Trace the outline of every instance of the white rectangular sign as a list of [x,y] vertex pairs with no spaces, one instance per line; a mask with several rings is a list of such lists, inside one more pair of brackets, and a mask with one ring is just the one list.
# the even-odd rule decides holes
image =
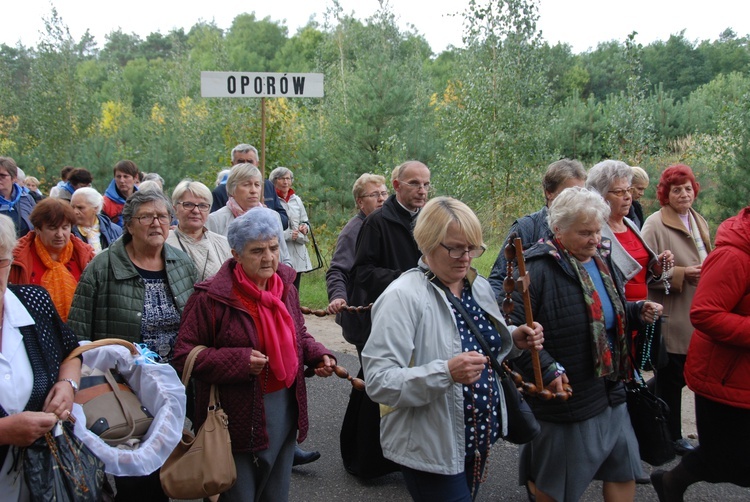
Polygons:
[[201,97],[284,97],[313,98],[324,97],[324,75],[317,73],[261,73],[239,72],[218,72],[202,71],[201,76]]

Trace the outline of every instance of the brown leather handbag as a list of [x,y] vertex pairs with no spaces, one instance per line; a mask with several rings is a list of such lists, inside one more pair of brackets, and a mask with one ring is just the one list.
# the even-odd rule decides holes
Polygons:
[[[164,492],[173,499],[194,499],[207,498],[221,493],[231,488],[236,480],[236,469],[232,453],[230,436],[228,429],[228,417],[221,407],[218,397],[217,385],[211,384],[207,417],[195,436],[185,429],[180,442],[161,468],[160,479]],[[183,371],[182,382],[186,387],[189,382],[193,366],[198,353],[208,347],[196,345],[189,354]]]
[[[81,378],[80,388],[73,400],[82,406],[86,416],[86,427],[111,446],[116,446],[133,439],[140,439],[147,433],[154,417],[141,403],[139,399],[122,375],[115,368],[104,370],[102,375],[85,376]],[[77,357],[84,352],[106,345],[120,345],[128,348],[133,355],[140,354],[132,343],[119,339],[102,339],[73,349],[66,359]]]

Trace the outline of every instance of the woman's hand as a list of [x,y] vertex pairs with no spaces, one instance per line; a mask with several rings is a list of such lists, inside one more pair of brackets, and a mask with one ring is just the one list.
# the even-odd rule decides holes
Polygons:
[[640,314],[642,320],[645,322],[650,324],[655,322],[661,315],[663,311],[663,305],[653,302],[647,301],[643,303]]
[[553,380],[548,384],[546,388],[554,394],[565,393],[564,386],[569,384],[569,380],[567,374],[563,373],[563,374]]
[[299,230],[297,229],[293,229],[291,234],[293,242],[294,241],[296,241],[299,235]]
[[61,420],[66,420],[71,416],[74,399],[74,390],[70,383],[66,381],[59,381],[52,387],[45,400],[43,410],[46,413],[52,413]]
[[688,283],[692,285],[697,286],[701,275],[702,265],[698,265],[694,266],[690,266],[686,267],[684,275],[685,279]]
[[455,382],[463,384],[471,384],[475,382],[479,379],[487,361],[485,356],[476,351],[472,351],[462,353],[448,360],[448,367],[451,377]]
[[22,447],[28,446],[51,429],[58,422],[58,418],[54,413],[25,411],[20,413],[11,415],[0,419],[0,444],[7,444]]
[[653,271],[652,271],[655,276],[662,276],[664,272],[664,265],[666,262],[668,270],[674,267],[674,255],[670,250],[666,250],[657,256],[656,262],[653,266]]
[[268,361],[267,356],[261,352],[257,350],[253,349],[250,358],[249,366],[249,370],[250,374],[256,376],[260,374],[266,365]]
[[544,339],[543,334],[543,328],[540,323],[534,322],[534,329],[531,328],[524,324],[524,325],[518,327],[513,331],[512,336],[515,344],[518,348],[525,349],[535,348],[537,350],[541,350]]
[[330,302],[326,310],[327,314],[336,314],[343,310],[347,305],[347,301],[341,298],[336,298]]
[[327,377],[331,376],[334,372],[334,368],[336,365],[336,359],[327,355],[324,355],[322,360],[323,366],[317,367],[314,369],[316,375],[320,377]]
[[308,225],[303,223],[299,227],[299,233],[300,231],[303,235],[307,235],[309,229]]

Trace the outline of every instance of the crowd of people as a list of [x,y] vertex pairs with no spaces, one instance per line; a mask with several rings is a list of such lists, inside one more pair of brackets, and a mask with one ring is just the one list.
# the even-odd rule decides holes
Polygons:
[[[750,419],[750,207],[722,224],[713,243],[706,220],[692,206],[701,188],[688,165],[671,165],[660,174],[655,193],[661,210],[646,216],[640,202],[649,184],[648,173],[621,161],[607,159],[586,170],[579,161],[564,159],[551,163],[542,181],[545,206],[513,222],[487,280],[471,264],[487,250],[479,219],[465,203],[449,197],[434,197],[429,167],[413,159],[394,168],[389,179],[364,172],[351,189],[357,212],[340,232],[326,276],[329,306],[346,340],[356,346],[367,391],[350,410],[361,440],[357,459],[344,458],[347,471],[364,479],[399,470],[414,501],[474,501],[486,476],[492,445],[508,434],[507,408],[493,360],[508,362],[529,382],[540,369],[544,387],[554,393],[573,388],[568,400],[527,399],[542,431],[519,449],[519,479],[531,501],[579,500],[593,480],[601,480],[604,501],[634,500],[637,482],[651,482],[660,501],[681,500],[688,487],[699,480],[750,486],[750,464],[742,453],[750,438],[743,425]],[[104,195],[96,191],[90,171],[66,165],[57,184],[45,198],[35,177],[25,175],[10,157],[0,157],[0,366],[8,377],[0,385],[0,491],[19,501],[28,497],[16,453],[70,414],[81,371],[79,358],[61,364],[78,340],[120,338],[144,345],[180,373],[193,347],[206,346],[196,357],[187,413],[196,431],[205,419],[210,387],[217,384],[227,416],[238,481],[220,500],[287,500],[293,466],[316,461],[320,453],[298,448],[308,433],[305,366],[322,378],[334,374],[336,357],[307,332],[299,301],[300,277],[312,269],[308,247],[311,235],[308,214],[289,168],[277,166],[266,181],[258,167],[258,151],[250,144],[239,144],[231,151],[232,167],[220,175],[213,190],[198,181],[183,179],[168,196],[158,173],[143,174],[132,160],[118,161]],[[664,347],[649,387],[669,406],[668,429],[675,452],[684,457],[672,470],[645,474],[624,396],[640,348],[656,331]],[[115,476],[116,500],[167,500],[156,471],[145,477]],[[529,277],[526,303],[520,291],[507,288],[519,275],[503,250],[505,242],[519,236]],[[698,442],[683,437],[681,399],[685,385],[695,392]],[[503,312],[502,303],[511,299],[515,308]]]

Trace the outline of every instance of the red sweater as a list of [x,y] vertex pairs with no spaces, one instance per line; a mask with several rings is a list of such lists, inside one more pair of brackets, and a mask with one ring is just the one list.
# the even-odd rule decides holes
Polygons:
[[750,410],[750,206],[721,224],[717,232],[716,247],[705,260],[690,313],[691,321],[695,328],[689,347],[685,369],[686,383],[695,393],[724,404]]

